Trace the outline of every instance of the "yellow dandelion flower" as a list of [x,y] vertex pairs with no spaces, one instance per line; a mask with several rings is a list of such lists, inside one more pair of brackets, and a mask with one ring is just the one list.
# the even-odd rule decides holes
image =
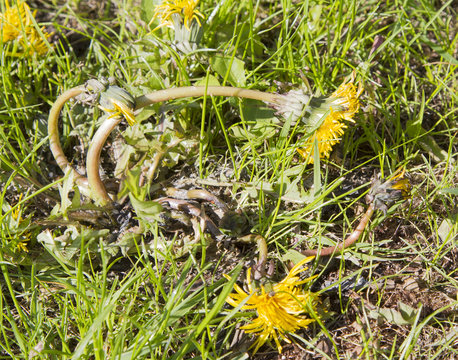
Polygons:
[[[25,50],[27,55],[31,55],[36,52],[38,55],[45,55],[48,51],[48,47],[45,42],[43,38],[35,28],[31,27],[26,30],[27,37],[20,40]],[[45,38],[49,37],[44,28],[41,29],[41,30]]]
[[2,37],[2,42],[5,42],[16,39],[21,34],[23,26],[25,28],[32,25],[32,21],[29,15],[30,13],[30,9],[27,4],[23,1],[18,1],[16,5],[11,7],[7,0],[5,3],[6,10],[4,14],[0,14],[0,29]]
[[[11,215],[13,219],[19,222],[22,220],[22,217],[20,216],[21,212],[21,207],[19,204],[13,211],[12,209]],[[19,196],[18,203],[20,203],[22,199],[23,195],[22,192]]]
[[398,200],[404,200],[410,197],[410,194],[412,187],[408,179],[404,177],[405,173],[405,168],[399,172],[399,170],[395,172],[394,176],[385,181],[382,179],[376,179],[373,183],[369,192],[366,196],[367,202],[373,203],[375,208],[382,210],[386,214],[388,210],[388,206]]
[[136,122],[134,112],[135,106],[136,106],[134,97],[130,93],[123,89],[117,86],[111,85],[101,92],[99,106],[101,109],[110,114],[110,117],[113,117],[121,115],[125,118],[130,126],[134,125]]
[[252,333],[258,336],[252,347],[254,347],[254,354],[268,340],[273,338],[280,354],[282,350],[280,342],[281,338],[288,343],[292,342],[287,337],[287,333],[292,333],[301,328],[305,328],[315,320],[307,317],[305,314],[314,311],[319,300],[317,295],[311,292],[303,290],[300,286],[312,280],[315,276],[302,280],[297,275],[307,269],[301,267],[306,263],[312,260],[313,256],[304,259],[294,266],[286,277],[280,282],[274,285],[268,292],[263,285],[260,289],[254,289],[251,283],[251,267],[247,272],[247,283],[248,293],[243,290],[239,285],[233,285],[236,293],[230,294],[226,301],[231,305],[236,307],[246,300],[246,303],[240,308],[246,310],[256,310],[258,317],[248,324],[241,327],[248,333]]
[[[115,109],[110,112],[112,113],[111,117],[114,117],[120,115],[124,116],[124,117],[130,126],[133,126],[136,122],[135,117],[133,111],[133,109],[126,106],[122,103],[115,100],[114,99],[112,103]],[[104,109],[105,110],[109,112],[111,111],[106,109]]]
[[[321,117],[325,116],[318,128],[314,132],[306,141],[303,148],[297,149],[300,155],[310,163],[314,163],[314,142],[317,141],[320,158],[329,158],[331,152],[334,145],[339,143],[347,125],[344,121],[354,122],[353,118],[359,107],[359,97],[363,90],[361,84],[357,89],[352,80],[348,83],[343,83],[327,100],[321,102],[319,109],[312,109],[312,114],[317,115]],[[311,106],[314,102],[312,98]]]
[[24,252],[28,253],[29,251],[27,247],[31,239],[31,234],[28,230],[21,235],[21,239],[22,238],[18,243],[17,241],[16,247],[19,252]]
[[18,250],[24,252],[28,252],[27,243],[23,241],[19,242],[18,241],[17,248]]
[[173,0],[169,1],[165,1],[160,5],[156,6],[155,14],[151,22],[155,19],[158,18],[161,24],[157,27],[167,26],[168,25],[173,26],[173,15],[177,14],[184,19],[184,24],[187,29],[190,30],[190,26],[193,20],[197,22],[200,27],[201,25],[200,18],[204,19],[204,15],[197,10],[196,8],[200,0]]
[[346,129],[347,125],[341,121],[334,111],[331,110],[331,112],[325,119],[322,124],[307,141],[304,149],[297,149],[300,155],[310,163],[314,163],[314,146],[315,138],[317,141],[320,158],[328,158],[334,145],[339,142],[341,137]]
[[[8,1],[5,2],[6,10],[4,14],[0,14],[0,29],[2,37],[2,42],[5,42],[13,40],[18,40],[24,50],[21,54],[29,56],[35,53],[42,55],[46,53],[48,49],[43,38],[34,26],[32,18],[36,14],[36,10],[31,17],[31,11],[28,5],[23,1],[18,1],[14,6],[10,6]],[[41,30],[45,38],[49,37],[44,28],[41,29]]]
[[[393,190],[397,191],[397,197],[399,198],[406,199],[410,197],[410,195],[412,188],[410,181],[406,178],[405,177],[405,168],[401,170],[399,169],[397,170],[394,175],[389,181],[389,185]],[[398,172],[399,172],[399,174],[395,174]]]
[[[15,226],[18,227],[23,221],[22,215],[22,211],[20,203],[22,200],[23,194],[21,193],[18,200],[18,204],[15,209],[11,211],[11,216],[15,221],[16,222]],[[16,246],[18,251],[28,252],[27,245],[27,244],[30,240],[31,234],[29,231],[26,231],[21,234],[22,240],[18,242],[17,242]]]

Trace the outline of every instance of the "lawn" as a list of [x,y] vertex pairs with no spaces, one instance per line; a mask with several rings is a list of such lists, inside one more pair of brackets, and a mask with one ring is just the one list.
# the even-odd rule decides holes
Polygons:
[[458,359],[458,140],[457,104],[458,30],[456,2],[423,0],[387,1],[292,1],[126,0],[122,1],[2,0],[0,6],[1,83],[0,122],[1,236],[0,359]]

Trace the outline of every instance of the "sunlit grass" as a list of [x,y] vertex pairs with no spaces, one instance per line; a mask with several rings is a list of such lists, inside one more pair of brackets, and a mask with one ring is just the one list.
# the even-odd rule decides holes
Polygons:
[[[308,166],[296,151],[305,142],[303,123],[275,117],[274,111],[261,102],[220,97],[184,99],[152,105],[135,115],[139,125],[119,128],[104,149],[102,166],[105,177],[112,178],[115,170],[133,178],[152,163],[161,142],[176,136],[185,140],[164,156],[145,201],[158,198],[174,177],[192,177],[193,187],[205,187],[222,196],[232,210],[239,210],[247,223],[236,230],[266,236],[270,259],[275,260],[277,280],[285,277],[287,263],[297,250],[335,245],[351,232],[365,208],[364,196],[374,173],[386,177],[404,166],[413,185],[412,200],[376,214],[360,241],[340,258],[318,260],[311,266],[318,277],[314,286],[329,307],[329,318],[291,337],[298,345],[283,344],[283,352],[292,356],[309,352],[324,358],[447,359],[456,356],[457,220],[457,110],[456,11],[451,2],[409,1],[260,2],[200,1],[202,37],[197,45],[173,44],[173,30],[164,26],[151,33],[147,25],[155,8],[152,1],[99,2],[98,8],[85,1],[44,2],[36,15],[37,28],[46,27],[50,49],[46,54],[27,57],[7,56],[14,44],[4,42],[0,70],[0,170],[1,236],[0,358],[75,359],[203,359],[246,358],[253,339],[246,334],[236,343],[237,322],[248,318],[224,303],[233,286],[221,274],[229,272],[234,282],[246,269],[248,259],[255,257],[254,245],[236,245],[236,236],[226,243],[201,247],[208,241],[204,236],[178,259],[176,247],[191,240],[196,233],[171,230],[154,213],[141,231],[116,243],[124,228],[103,222],[138,216],[130,210],[100,211],[89,202],[83,205],[50,154],[46,124],[49,109],[59,94],[92,78],[111,77],[134,97],[170,87],[223,84],[283,94],[298,88],[308,89],[311,95],[330,95],[353,73],[364,86],[361,108],[328,158]],[[68,103],[61,118],[60,139],[75,169],[83,173],[87,148],[103,114],[86,106]],[[83,233],[73,249],[57,247],[51,239]],[[276,349],[265,345],[258,351],[257,358],[276,357]],[[124,156],[113,150],[121,137],[127,140]],[[401,312],[403,303],[413,309],[410,315]],[[117,246],[129,248],[128,255],[113,249]],[[11,216],[21,210],[21,222]],[[107,229],[102,238],[91,234]],[[27,237],[26,251],[18,245]],[[358,283],[353,292],[343,287]],[[161,138],[163,128],[172,130]]]

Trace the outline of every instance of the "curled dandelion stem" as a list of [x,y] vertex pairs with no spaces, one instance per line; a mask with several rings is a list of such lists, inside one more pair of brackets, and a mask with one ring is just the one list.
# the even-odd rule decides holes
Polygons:
[[102,205],[109,205],[112,201],[101,178],[99,170],[101,150],[108,137],[111,133],[122,120],[122,116],[117,116],[115,117],[108,117],[99,128],[94,135],[93,139],[92,139],[88,150],[86,164],[88,182],[94,200],[98,201]]
[[358,225],[352,233],[341,243],[335,246],[326,247],[319,250],[314,250],[310,249],[303,251],[303,254],[307,256],[329,256],[337,253],[354,244],[359,238],[363,232],[367,225],[374,212],[375,208],[374,204],[372,202],[365,213],[362,217]]
[[266,241],[264,237],[258,234],[249,234],[238,239],[238,241],[245,242],[256,243],[258,251],[258,261],[255,268],[254,278],[256,279],[265,276],[266,272],[266,265],[268,254],[268,249]]
[[[88,179],[79,173],[72,167],[64,153],[59,139],[58,126],[58,120],[62,109],[66,102],[84,92],[85,86],[77,86],[66,91],[57,98],[50,111],[48,119],[48,131],[51,151],[59,167],[65,172],[69,169],[73,172],[76,182],[79,186],[91,189],[91,197],[102,205],[106,205],[112,201],[108,194],[102,181],[98,169],[100,162],[100,158],[101,150],[109,135],[119,123],[122,119],[115,117],[111,117],[98,129],[91,142],[87,157],[87,166]],[[160,102],[189,97],[212,96],[236,97],[253,99],[275,104],[281,104],[285,101],[282,95],[275,94],[254,90],[233,87],[221,86],[190,86],[156,91],[146,95],[141,96],[135,99],[136,106],[135,110]]]
[[160,90],[136,98],[137,109],[159,102],[167,101],[181,98],[207,96],[215,96],[236,97],[253,99],[275,104],[281,104],[283,101],[283,96],[281,95],[254,90],[234,87],[222,86],[191,86],[187,87],[183,87]]
[[388,205],[398,200],[406,199],[410,196],[411,186],[410,182],[404,176],[405,170],[402,170],[398,175],[396,170],[395,175],[390,178],[383,182],[378,179],[373,182],[368,194],[366,196],[366,201],[369,205],[368,209],[362,217],[358,225],[352,233],[341,243],[335,246],[327,247],[320,250],[305,250],[302,254],[309,256],[329,256],[341,251],[355,243],[360,237],[367,225],[375,210],[381,210],[386,214],[388,209]]
[[86,187],[88,186],[87,178],[85,177],[75,170],[69,162],[63,151],[59,137],[58,124],[59,116],[65,103],[72,98],[81,94],[85,90],[84,86],[77,86],[62,93],[55,101],[51,108],[48,119],[48,124],[49,146],[54,158],[61,169],[65,174],[69,169],[73,174],[75,181],[79,186]]

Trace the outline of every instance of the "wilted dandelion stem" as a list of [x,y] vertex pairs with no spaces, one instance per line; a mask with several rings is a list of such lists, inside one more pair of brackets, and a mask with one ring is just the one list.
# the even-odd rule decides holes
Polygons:
[[411,185],[408,179],[404,177],[405,169],[398,169],[392,176],[384,181],[377,179],[373,182],[371,187],[366,197],[366,201],[369,205],[368,208],[361,218],[359,224],[355,229],[343,242],[333,246],[323,248],[320,250],[306,250],[302,253],[307,256],[328,256],[337,254],[355,243],[359,238],[368,224],[375,210],[381,210],[386,214],[389,205],[399,200],[404,200],[410,197]]
[[[87,174],[87,178],[80,174],[72,167],[64,153],[59,139],[58,128],[58,119],[61,111],[66,102],[72,98],[79,95],[85,91],[85,86],[79,86],[68,90],[59,96],[53,105],[50,112],[48,122],[48,131],[50,140],[50,149],[60,168],[65,172],[72,171],[76,182],[80,187],[88,188],[93,199],[102,205],[106,205],[112,202],[101,179],[99,171],[101,151],[108,137],[122,119],[122,116],[109,117],[96,132],[92,140],[88,151],[86,164]],[[247,89],[223,86],[189,86],[155,91],[149,94],[141,96],[135,99],[136,106],[134,110],[138,110],[144,107],[160,102],[189,97],[214,96],[235,97],[253,99],[276,105],[281,105],[285,103],[285,97],[282,95]]]
[[167,101],[176,99],[189,97],[212,96],[237,97],[253,99],[275,104],[279,104],[283,103],[283,96],[278,94],[274,94],[260,91],[226,86],[191,86],[187,87],[183,87],[160,90],[136,98],[136,110],[152,104],[159,102]]
[[320,250],[307,249],[302,253],[307,256],[329,256],[337,254],[355,243],[359,238],[363,232],[367,225],[375,210],[375,206],[372,202],[360,220],[359,224],[351,234],[341,243],[337,245],[323,248]]
[[81,186],[87,186],[87,179],[76,171],[72,167],[64,153],[59,138],[58,123],[59,115],[66,102],[70,100],[70,99],[79,95],[86,90],[84,86],[77,86],[66,91],[59,96],[54,103],[50,111],[48,119],[48,130],[50,149],[57,163],[64,173],[70,170],[74,173],[74,177],[77,184]]

